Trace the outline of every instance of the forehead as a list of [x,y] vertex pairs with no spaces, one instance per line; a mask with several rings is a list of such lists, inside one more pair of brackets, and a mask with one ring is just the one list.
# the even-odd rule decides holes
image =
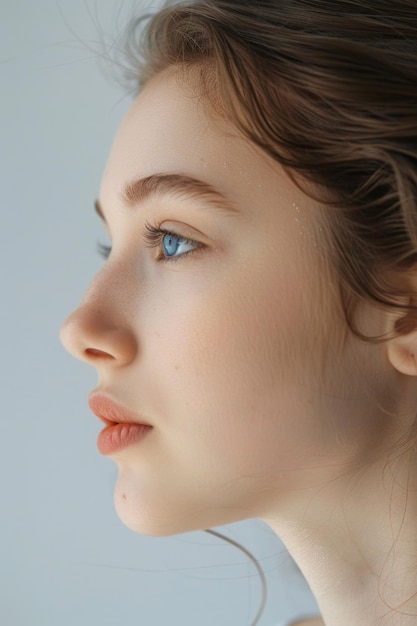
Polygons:
[[130,180],[147,177],[157,173],[180,173],[199,178],[203,175],[206,182],[227,191],[242,184],[247,187],[254,183],[260,185],[260,179],[266,178],[266,159],[225,120],[210,114],[207,104],[192,85],[180,83],[177,75],[164,73],[151,79],[132,105],[121,125],[112,147],[102,182],[101,197],[109,200]]
[[210,108],[199,93],[198,86],[179,80],[178,74],[171,72],[162,73],[150,80],[131,106],[116,135],[108,160],[102,180],[100,195],[103,204],[120,203],[120,195],[127,182],[158,174],[180,174],[199,179],[218,189],[236,205],[244,208],[271,206],[271,197],[276,201],[306,202],[306,196],[294,186],[279,166],[239,133],[228,121],[210,113]]

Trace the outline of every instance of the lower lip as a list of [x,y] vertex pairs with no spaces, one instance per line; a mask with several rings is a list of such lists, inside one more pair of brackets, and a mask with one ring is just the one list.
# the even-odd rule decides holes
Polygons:
[[132,445],[136,444],[144,439],[146,435],[152,428],[151,426],[132,423],[120,423],[108,426],[99,433],[97,441],[97,446],[100,453],[104,455],[108,455],[115,452]]

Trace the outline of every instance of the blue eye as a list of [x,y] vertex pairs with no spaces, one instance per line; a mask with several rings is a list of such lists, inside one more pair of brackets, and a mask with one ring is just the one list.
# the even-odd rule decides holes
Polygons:
[[186,238],[171,232],[152,225],[146,221],[144,228],[143,236],[148,247],[161,249],[161,256],[158,257],[158,261],[176,261],[206,246],[191,239]]
[[171,258],[177,256],[181,256],[195,249],[196,243],[191,240],[189,240],[171,233],[167,233],[163,235],[161,243],[163,252],[167,258]]
[[[161,254],[157,260],[160,261],[176,261],[186,256],[206,247],[204,244],[181,236],[146,223],[143,233],[143,237],[145,241],[145,245],[150,248],[160,248]],[[98,243],[98,253],[106,259],[110,256],[111,251],[111,247]]]

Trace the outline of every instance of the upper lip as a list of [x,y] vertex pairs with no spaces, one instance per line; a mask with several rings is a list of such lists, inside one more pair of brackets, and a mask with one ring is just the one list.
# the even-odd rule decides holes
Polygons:
[[92,411],[107,425],[118,423],[132,423],[150,426],[135,414],[117,403],[110,397],[102,393],[96,392],[92,392],[88,399],[88,403]]

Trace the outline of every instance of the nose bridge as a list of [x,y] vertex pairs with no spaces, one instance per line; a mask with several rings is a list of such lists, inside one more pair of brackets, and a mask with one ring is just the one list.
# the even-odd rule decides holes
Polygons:
[[80,307],[84,307],[93,309],[99,309],[108,319],[113,318],[120,321],[124,317],[128,318],[130,310],[137,305],[137,295],[138,280],[133,278],[131,269],[121,262],[117,263],[107,262],[97,274],[93,278],[87,288],[81,300]]
[[132,325],[132,320],[136,319],[133,309],[137,307],[137,293],[135,287],[136,282],[119,265],[107,263],[93,279],[85,292],[79,305],[68,317],[64,322],[61,328],[60,337],[65,348],[77,358],[96,364],[97,356],[121,360],[125,362],[135,356],[137,349],[137,343],[135,329]]

